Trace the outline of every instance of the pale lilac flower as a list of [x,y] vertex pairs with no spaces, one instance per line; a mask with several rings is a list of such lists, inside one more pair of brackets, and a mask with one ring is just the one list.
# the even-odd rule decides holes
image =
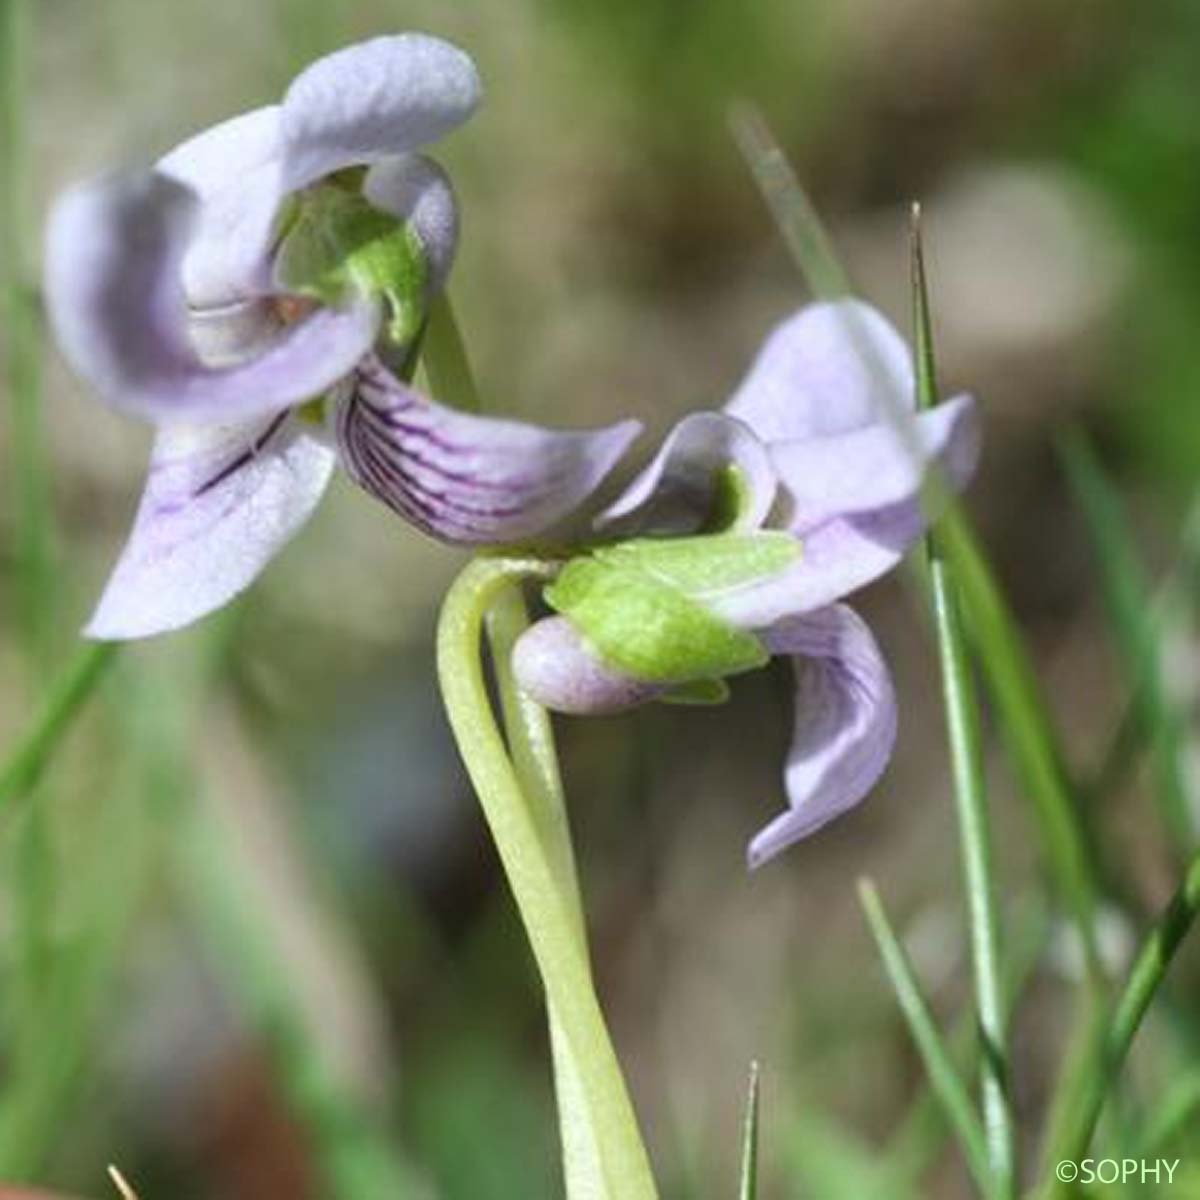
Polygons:
[[[898,432],[895,407],[914,395],[912,358],[904,341],[880,314],[863,304],[846,301],[809,306],[776,328],[724,411],[691,414],[674,427],[654,461],[600,520],[605,531],[626,538],[688,538],[710,528],[733,469],[740,493],[732,532],[783,531],[795,538],[793,555],[779,568],[731,584],[718,567],[704,571],[705,556],[722,547],[720,541],[700,539],[688,568],[686,598],[733,630],[756,637],[762,657],[789,656],[796,676],[795,724],[784,777],[789,806],[752,840],[747,857],[755,867],[860,802],[877,781],[892,754],[898,720],[890,674],[871,631],[840,599],[895,567],[925,527],[921,486],[927,466],[936,461],[949,485],[960,489],[975,469],[979,441],[973,400],[963,394],[908,419],[909,438]],[[568,615],[545,618],[527,631],[513,653],[516,674],[526,692],[549,708],[574,713],[613,711],[652,699],[720,699],[722,682],[705,675],[640,678],[604,659],[593,637]],[[632,542],[653,573],[656,542]],[[617,551],[596,550],[597,561],[624,562]],[[679,637],[664,615],[662,638]],[[700,681],[710,685],[708,693],[686,689]],[[601,611],[592,591],[589,612]]]
[[434,37],[409,33],[354,45],[313,63],[294,80],[281,102],[233,118],[185,142],[148,170],[77,186],[59,201],[49,223],[45,285],[50,316],[66,358],[109,404],[158,426],[148,480],[131,536],[87,630],[95,638],[130,638],[180,627],[218,608],[246,587],[313,512],[337,462],[364,488],[435,538],[461,543],[513,542],[536,536],[577,506],[620,457],[638,428],[632,421],[594,432],[561,432],[453,411],[416,392],[403,377],[430,298],[442,285],[454,257],[458,228],[453,192],[440,167],[415,152],[467,120],[481,95],[476,69],[466,53]]

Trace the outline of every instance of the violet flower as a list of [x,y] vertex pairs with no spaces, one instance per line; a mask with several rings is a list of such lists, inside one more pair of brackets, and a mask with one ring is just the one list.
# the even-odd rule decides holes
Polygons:
[[246,113],[198,134],[147,170],[77,186],[59,201],[49,223],[45,288],[50,316],[68,362],[110,405],[157,425],[148,478],[133,531],[86,632],[99,639],[132,638],[180,627],[216,609],[244,589],[312,513],[338,461],[356,482],[422,530],[449,543],[506,543],[533,538],[577,506],[618,459],[639,428],[629,421],[595,432],[564,432],[453,411],[419,394],[403,380],[431,298],[445,282],[457,244],[457,214],[450,183],[437,165],[414,152],[466,121],[479,100],[480,82],[469,56],[442,40],[409,32],[354,45],[313,63],[293,81],[282,102]]
[[936,461],[950,486],[963,487],[976,465],[979,441],[973,400],[964,394],[907,419],[908,436],[897,427],[895,406],[914,394],[913,364],[906,343],[880,314],[860,302],[845,301],[808,307],[776,328],[723,412],[692,413],[675,426],[655,459],[599,521],[604,531],[621,539],[570,562],[545,596],[560,614],[535,623],[514,648],[514,670],[525,692],[548,708],[570,713],[609,712],[654,699],[714,703],[726,695],[725,676],[758,667],[777,654],[792,659],[796,681],[794,732],[784,775],[789,807],[753,838],[747,855],[755,867],[858,803],[877,782],[890,757],[896,736],[897,706],[888,667],[868,626],[839,599],[894,568],[925,527],[921,488],[927,466]]

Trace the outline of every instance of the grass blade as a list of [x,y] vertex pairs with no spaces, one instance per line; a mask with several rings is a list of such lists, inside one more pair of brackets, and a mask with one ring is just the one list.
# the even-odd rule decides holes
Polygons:
[[[998,920],[993,879],[990,820],[983,762],[981,720],[967,641],[962,624],[953,569],[943,555],[935,527],[927,539],[930,580],[940,660],[972,954],[976,1015],[981,1045],[981,1095],[989,1158],[998,1196],[1016,1195],[1015,1130],[1010,1100],[1006,1021],[1001,981]],[[914,206],[912,240],[912,276],[916,362],[917,409],[930,409],[938,400],[929,302],[918,209]]]
[[758,1063],[754,1061],[751,1065],[747,1099],[743,1127],[742,1152],[739,1191],[739,1200],[756,1200],[757,1194],[760,1096],[760,1072]]
[[53,754],[87,700],[104,677],[116,654],[117,643],[86,643],[79,651],[74,661],[51,690],[34,725],[28,730],[0,769],[0,813],[30,793],[38,784]]
[[1100,569],[1106,608],[1134,695],[1138,696],[1140,720],[1154,743],[1158,781],[1156,793],[1165,825],[1177,847],[1185,853],[1196,841],[1193,799],[1189,794],[1184,759],[1187,744],[1185,719],[1170,695],[1163,667],[1161,648],[1162,630],[1159,607],[1155,606],[1120,502],[1088,440],[1079,432],[1060,441],[1060,458],[1086,525]]
[[1133,965],[1122,993],[1100,1037],[1095,1040],[1067,1126],[1057,1150],[1047,1158],[1050,1163],[1065,1159],[1078,1160],[1085,1156],[1098,1120],[1146,1012],[1165,977],[1178,948],[1200,912],[1200,856],[1199,852],[1193,858],[1177,891],[1144,943]]
[[865,915],[914,1042],[920,1054],[932,1087],[961,1146],[968,1168],[983,1193],[990,1197],[998,1197],[989,1162],[987,1141],[967,1089],[957,1071],[909,959],[888,918],[876,889],[868,879],[859,881],[860,899]]
[[33,243],[29,221],[31,182],[27,113],[28,80],[33,28],[33,5],[27,0],[0,0],[0,181],[0,288],[3,294],[11,448],[8,476],[16,537],[15,590],[20,629],[35,679],[50,663],[54,625],[53,604],[52,521],[46,462],[41,370],[41,330],[36,295],[28,281],[26,248]]

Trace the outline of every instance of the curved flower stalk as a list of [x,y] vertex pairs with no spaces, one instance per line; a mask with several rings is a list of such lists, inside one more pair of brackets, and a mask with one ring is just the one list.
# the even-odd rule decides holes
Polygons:
[[350,46],[312,64],[293,81],[281,102],[243,114],[196,135],[146,170],[79,185],[58,201],[49,223],[45,286],[50,316],[65,356],[107,403],[157,426],[149,475],[132,533],[86,632],[101,639],[131,638],[178,628],[221,606],[246,587],[311,514],[339,461],[352,479],[421,530],[450,543],[510,543],[535,537],[574,509],[616,462],[638,430],[632,421],[594,432],[566,432],[462,413],[433,402],[406,383],[430,301],[442,287],[453,261],[459,228],[454,196],[444,172],[417,151],[466,121],[478,103],[481,83],[468,55],[440,39],[408,32]]
[[925,528],[924,479],[933,463],[952,487],[964,487],[977,462],[979,441],[973,399],[962,394],[913,417],[906,432],[889,423],[886,396],[914,396],[912,358],[903,340],[880,314],[859,302],[810,305],[771,334],[746,378],[722,412],[692,413],[676,426],[649,467],[599,519],[600,528],[620,539],[572,560],[544,594],[559,615],[535,623],[513,650],[516,676],[531,698],[558,711],[583,714],[618,710],[653,699],[710,704],[726,697],[725,677],[762,666],[776,654],[792,660],[796,678],[795,725],[785,771],[788,808],[753,838],[747,855],[755,867],[857,804],[872,789],[890,758],[896,734],[896,703],[887,665],[868,626],[840,599],[895,567]]

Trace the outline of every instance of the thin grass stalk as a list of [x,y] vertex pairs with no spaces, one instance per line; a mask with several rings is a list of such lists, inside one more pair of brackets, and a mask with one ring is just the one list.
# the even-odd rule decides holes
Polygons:
[[863,879],[858,882],[861,905],[914,1043],[922,1059],[930,1083],[957,1138],[968,1168],[982,1193],[993,1200],[1002,1200],[991,1170],[987,1140],[969,1093],[954,1064],[911,963],[890,922],[877,891],[871,881]]
[[1051,1164],[1066,1159],[1077,1161],[1086,1155],[1097,1124],[1144,1016],[1164,980],[1177,950],[1200,912],[1200,856],[1199,852],[1193,858],[1177,891],[1143,944],[1108,1022],[1094,1042],[1069,1119],[1061,1139],[1046,1160]]
[[[927,539],[928,562],[941,669],[973,967],[975,1009],[982,1052],[980,1060],[980,1090],[989,1158],[997,1195],[1006,1199],[1016,1195],[1017,1180],[1015,1123],[1012,1113],[1006,1019],[1003,997],[1000,940],[992,860],[990,818],[983,758],[981,721],[972,668],[952,566],[946,561],[935,527]],[[918,209],[914,208],[912,238],[912,286],[918,410],[931,408],[938,399],[931,319]]]
[[40,781],[54,755],[87,701],[106,676],[116,656],[117,643],[85,643],[80,648],[74,660],[50,690],[33,724],[22,736],[0,769],[0,816],[11,813],[12,807],[29,797]]

